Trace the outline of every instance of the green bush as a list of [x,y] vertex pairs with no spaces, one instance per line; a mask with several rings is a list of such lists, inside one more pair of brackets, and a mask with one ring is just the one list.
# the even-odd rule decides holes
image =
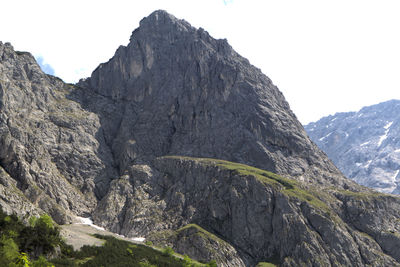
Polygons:
[[54,265],[46,260],[46,258],[42,256],[39,256],[38,260],[34,261],[33,261],[31,266],[34,267],[53,267]]
[[27,254],[22,252],[23,253],[20,253],[14,263],[15,264],[10,264],[9,267],[15,267],[28,267],[30,266],[30,262]]
[[22,251],[26,252],[33,255],[42,254],[47,254],[54,251],[55,248],[61,245],[62,241],[59,229],[54,224],[50,216],[45,214],[40,217],[36,219],[30,219],[31,226],[28,226],[22,229],[18,238],[18,242]]
[[166,256],[172,256],[174,254],[174,250],[170,247],[166,246],[162,251],[163,255]]
[[45,265],[45,258],[43,257],[31,263],[29,261],[29,256],[40,256],[54,251],[55,247],[59,246],[63,244],[59,230],[52,221],[51,217],[45,214],[38,218],[32,217],[29,221],[29,226],[25,226],[18,218],[16,215],[6,215],[0,207],[0,266],[52,266],[48,261]]
[[18,246],[14,241],[12,238],[7,238],[9,237],[2,236],[0,240],[0,266],[8,266],[14,262],[15,262],[19,255],[19,251]]
[[184,264],[185,267],[191,267],[193,263],[192,259],[187,255],[185,254],[183,258]]
[[[109,236],[104,236],[96,234],[93,236],[105,240],[104,245],[99,247],[93,246],[83,246],[79,251],[75,251],[72,246],[66,244],[61,238],[59,229],[47,214],[37,218],[30,218],[28,226],[23,225],[16,215],[6,215],[0,208],[0,266],[14,266],[49,267],[54,265],[58,267],[83,266],[132,266],[153,267],[157,266],[174,267],[181,267],[208,266],[193,261],[186,255],[183,260],[177,257],[173,257],[174,253],[173,249],[169,247],[164,248],[162,252],[147,246],[139,244],[135,244]],[[57,258],[49,260],[44,257],[50,252],[54,250],[55,247],[59,247],[61,251],[61,255]],[[38,259],[30,262],[28,255],[40,257]]]

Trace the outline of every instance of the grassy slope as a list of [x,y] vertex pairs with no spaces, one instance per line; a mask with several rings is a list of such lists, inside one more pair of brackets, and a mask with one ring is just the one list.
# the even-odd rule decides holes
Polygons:
[[[95,234],[95,238],[104,239],[105,241],[104,245],[99,247],[93,246],[83,246],[80,251],[69,252],[64,258],[51,261],[57,266],[138,266],[178,266],[185,266],[186,262],[173,254],[168,254],[148,246],[133,243],[110,236],[104,236]],[[206,266],[206,265],[191,261],[194,266]]]
[[198,158],[175,156],[166,156],[165,158],[181,159],[194,161],[206,165],[213,165],[223,169],[227,169],[232,171],[237,174],[245,176],[252,176],[263,183],[273,187],[290,197],[294,197],[301,201],[305,201],[314,207],[327,213],[331,209],[322,201],[326,196],[309,186],[306,188],[298,181],[280,176],[271,172],[263,170],[243,164],[221,160],[205,158]]

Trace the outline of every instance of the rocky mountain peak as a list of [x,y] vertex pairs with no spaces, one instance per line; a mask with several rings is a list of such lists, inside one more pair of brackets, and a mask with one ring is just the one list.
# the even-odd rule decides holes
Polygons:
[[156,32],[161,32],[165,33],[166,31],[170,31],[173,29],[181,31],[193,31],[195,30],[189,23],[184,20],[177,19],[176,17],[170,14],[164,10],[156,10],[148,16],[144,18],[140,21],[140,29],[146,29],[146,30],[150,29]]
[[102,114],[102,125],[112,131],[107,131],[106,137],[118,159],[120,172],[123,173],[131,163],[148,162],[156,156],[175,154],[224,159],[248,164],[267,169],[274,172],[320,183],[346,184],[347,182],[335,167],[308,138],[304,130],[291,110],[283,95],[267,76],[234,51],[225,40],[216,40],[203,30],[192,27],[189,23],[177,19],[164,11],[157,11],[141,21],[140,27],[133,32],[130,42],[126,47],[120,47],[109,61],[99,66],[87,80],[79,82],[79,86],[93,92],[117,103],[117,112],[110,113],[93,105],[93,111]]

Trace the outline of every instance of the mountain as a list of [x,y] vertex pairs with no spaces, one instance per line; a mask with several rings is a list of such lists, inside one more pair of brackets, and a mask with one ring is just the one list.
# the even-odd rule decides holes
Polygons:
[[316,122],[312,122],[304,127],[311,138],[333,161],[338,168],[348,177],[362,185],[370,187],[382,192],[400,194],[400,136],[400,100],[392,100],[378,104],[366,107],[357,112],[338,113],[332,116],[325,117]]
[[346,178],[309,138],[281,93],[268,77],[233,50],[225,40],[216,40],[201,28],[197,29],[164,11],[156,11],[140,22],[140,27],[133,32],[128,45],[119,47],[112,58],[98,67],[89,78],[83,79],[76,85],[66,84],[58,78],[44,74],[29,53],[15,51],[10,44],[0,44],[0,204],[6,212],[15,212],[25,217],[46,212],[61,224],[72,222],[76,216],[91,217],[96,224],[128,237],[141,236],[157,245],[170,245],[178,252],[204,262],[214,258],[220,266],[253,266],[259,262],[271,262],[285,266],[400,266],[400,225],[400,198],[375,192]]

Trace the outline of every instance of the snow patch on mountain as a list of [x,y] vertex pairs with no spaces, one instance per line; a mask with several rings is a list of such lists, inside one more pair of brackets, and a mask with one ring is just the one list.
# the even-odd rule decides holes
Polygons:
[[392,100],[383,103],[363,108],[357,112],[339,113],[322,118],[318,122],[313,122],[305,126],[305,128],[311,138],[333,161],[342,172],[348,177],[363,185],[371,187],[383,192],[400,194],[400,100]]
[[[76,216],[76,220],[79,221],[75,224],[79,224],[88,225],[98,230],[102,231],[106,231],[105,228],[95,225],[90,217],[82,217]],[[143,237],[133,237],[129,239],[136,242],[144,242],[145,240],[145,238]],[[118,234],[114,234],[123,238],[127,238],[123,235]]]
[[328,137],[332,134],[332,132],[319,139],[321,141],[322,141]]
[[76,216],[78,217],[76,217],[79,222],[77,224],[89,225],[90,226],[96,229],[104,231],[106,230],[104,228],[93,224],[93,222],[91,218],[87,217],[88,218],[82,217]]
[[387,139],[390,128],[393,123],[394,122],[390,122],[384,126],[385,131],[384,135],[380,136],[379,139],[377,146],[379,147],[385,139]]

